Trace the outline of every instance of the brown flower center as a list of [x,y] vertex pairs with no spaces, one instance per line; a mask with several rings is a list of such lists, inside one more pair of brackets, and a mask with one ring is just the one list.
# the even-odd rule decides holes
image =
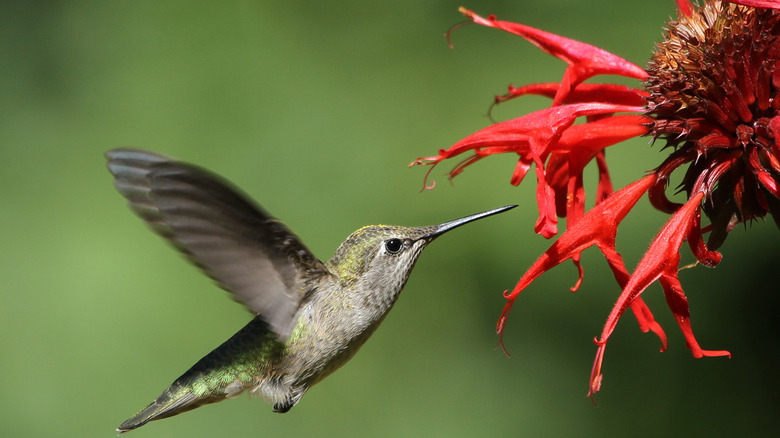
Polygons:
[[[680,187],[690,195],[701,190],[707,195],[702,207],[712,222],[711,246],[718,247],[735,224],[772,213],[776,221],[780,218],[780,202],[777,189],[780,184],[780,150],[775,142],[780,129],[780,68],[780,11],[740,6],[718,0],[708,0],[690,16],[683,16],[669,23],[665,40],[658,44],[647,69],[650,76],[645,85],[649,93],[647,114],[654,120],[650,130],[655,139],[660,138],[676,150],[655,170],[662,184],[666,184],[672,171],[684,164],[689,164]],[[650,199],[656,207],[672,211],[676,205],[670,202],[660,189]]]

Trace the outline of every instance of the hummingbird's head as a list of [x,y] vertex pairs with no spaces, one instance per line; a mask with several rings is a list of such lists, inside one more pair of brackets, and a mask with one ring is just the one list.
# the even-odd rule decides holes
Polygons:
[[334,255],[326,264],[346,290],[356,290],[374,295],[382,301],[392,304],[405,284],[417,259],[424,248],[435,239],[445,233],[466,223],[508,210],[516,206],[512,205],[476,214],[438,225],[422,227],[405,227],[380,225],[364,227],[354,232],[343,242]]

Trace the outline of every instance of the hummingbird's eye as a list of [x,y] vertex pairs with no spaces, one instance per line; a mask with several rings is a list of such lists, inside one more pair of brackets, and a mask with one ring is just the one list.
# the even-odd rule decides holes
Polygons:
[[388,240],[385,243],[385,247],[388,252],[392,254],[396,254],[397,253],[402,249],[403,245],[403,241],[397,238],[393,238]]

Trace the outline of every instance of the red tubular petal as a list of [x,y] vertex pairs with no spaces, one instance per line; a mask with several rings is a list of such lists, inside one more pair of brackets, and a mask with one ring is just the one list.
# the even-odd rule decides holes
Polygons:
[[[595,405],[595,400],[593,397],[594,394],[600,391],[601,386],[603,378],[603,376],[600,372],[602,364],[605,351],[605,345],[599,345],[594,363],[592,367],[591,378],[589,384],[589,390],[587,395]],[[594,338],[594,342],[598,343]]]
[[584,274],[584,270],[581,264],[580,259],[580,255],[578,254],[572,257],[573,262],[578,271],[578,279],[574,286],[573,285],[570,289],[571,292],[576,292],[579,288],[583,280]]
[[[662,343],[661,351],[665,351],[667,347],[667,338],[662,328],[655,320],[652,313],[641,298],[638,296],[631,306],[633,312],[643,333],[651,331],[657,335]],[[614,242],[611,242],[612,247],[604,246],[599,246],[607,261],[622,291],[627,284],[630,278],[621,256],[614,248]]]
[[597,153],[596,158],[599,175],[596,197],[596,204],[601,202],[613,193],[613,188],[606,163],[605,155],[605,151],[602,150]]
[[[617,112],[641,112],[643,107],[597,103],[580,103],[547,108],[519,118],[495,124],[465,138],[446,150],[441,150],[438,156],[417,159],[412,164],[435,164],[443,160],[472,150],[475,155],[459,163],[450,173],[450,177],[456,176],[468,166],[488,155],[511,152],[521,156],[511,180],[512,185],[518,185],[529,170],[531,162],[535,164],[537,179],[537,199],[539,210],[539,218],[535,226],[536,232],[549,239],[557,233],[556,196],[554,186],[549,183],[544,163],[553,150],[557,153],[568,153],[568,175],[561,176],[560,183],[567,178],[581,178],[582,169],[601,149],[626,139],[647,133],[646,117],[635,115],[613,116],[578,125],[572,125],[578,117],[607,115]],[[575,208],[582,208],[579,203]]]
[[460,12],[477,23],[490,27],[497,28],[522,37],[547,53],[556,57],[570,65],[564,74],[564,78],[554,100],[553,105],[558,105],[566,101],[569,94],[577,85],[591,77],[602,74],[618,75],[643,80],[648,76],[644,69],[624,59],[597,47],[550,33],[522,24],[497,20],[492,17],[486,19],[464,8],[460,8]]
[[646,125],[650,119],[640,115],[618,115],[568,127],[551,147],[550,151],[572,152],[582,154],[588,152],[588,157],[582,164],[586,164],[599,152],[607,147],[634,137],[642,136],[650,132]]
[[[473,134],[463,139],[445,151],[440,152],[440,157],[449,158],[471,149],[494,146],[513,146],[513,152],[520,153],[528,153],[532,151],[542,156],[550,143],[560,137],[574,122],[579,117],[609,114],[619,112],[643,112],[643,107],[638,106],[618,105],[598,103],[579,103],[543,109],[521,117],[492,125]],[[641,116],[625,116],[638,123]],[[637,129],[638,132],[648,132],[645,130]],[[623,126],[630,124],[624,121]],[[593,135],[599,135],[595,130]]]
[[695,358],[719,356],[726,356],[731,357],[730,352],[723,350],[716,350],[714,351],[701,349],[693,334],[690,322],[690,318],[688,302],[683,290],[675,270],[674,274],[665,274],[661,276],[659,280],[663,288],[667,302],[686,340],[687,346],[692,352],[692,354]]
[[[603,148],[646,133],[647,129],[644,125],[646,118],[634,115],[611,116],[591,122],[570,126],[550,148],[553,153],[547,165],[548,179],[556,190],[558,205],[558,215],[567,217],[567,228],[572,227],[585,212],[585,192],[583,186],[583,173],[585,166],[599,154],[603,154]],[[599,189],[596,202],[603,200],[606,192],[611,193],[611,185],[606,169],[606,162],[599,166]]]
[[511,85],[508,88],[508,93],[503,95],[496,95],[494,103],[499,104],[509,100],[529,94],[545,96],[551,99],[554,97],[560,87],[560,83],[541,83],[537,84],[531,84],[518,88]]
[[569,159],[568,154],[562,154],[552,153],[547,161],[546,170],[546,177],[551,187],[555,190],[556,210],[558,217],[567,217],[567,211],[570,175],[569,170]]
[[[727,0],[731,3],[758,8],[780,9],[780,2],[777,0]],[[686,0],[678,0],[678,2],[683,1],[688,1]]]
[[771,72],[764,64],[758,71],[755,84],[756,100],[760,111],[765,112],[770,106],[771,101],[770,90],[771,90],[770,85]]
[[762,184],[771,194],[777,198],[780,198],[780,186],[778,186],[778,181],[773,178],[769,173],[762,169],[757,169],[756,174],[757,178]]
[[[649,285],[663,277],[662,283],[674,286],[673,278],[676,282],[679,262],[679,249],[684,239],[689,235],[694,223],[698,223],[700,211],[700,204],[704,196],[704,192],[697,192],[673,215],[655,239],[635,270],[622,292],[608,318],[600,338],[596,343],[599,345],[591,378],[591,391],[588,396],[594,395],[593,389],[600,385],[602,378],[600,370],[600,365],[603,358],[603,350],[618,321],[627,308],[634,302]],[[692,349],[698,348],[698,344],[691,344],[690,323],[680,321],[681,315],[685,316],[682,308],[678,306],[680,302],[679,294],[675,294],[673,303],[678,307],[672,308]],[[703,352],[702,355],[717,355],[722,352]],[[698,354],[700,350],[694,350],[694,354]]]
[[[780,187],[777,180],[768,172],[764,168],[759,157],[759,151],[753,147],[748,156],[750,165],[753,169],[753,172],[760,183],[776,198],[780,198]],[[774,164],[770,158],[770,164]],[[768,153],[764,155],[771,157]]]
[[693,12],[693,8],[689,0],[676,0],[679,11],[680,10],[681,14],[686,15],[684,16],[689,17],[691,16]]
[[507,297],[510,301],[514,301],[519,293],[541,274],[595,244],[601,244],[607,247],[613,248],[618,225],[645,192],[654,180],[654,175],[649,175],[625,187],[608,198],[602,203],[588,211],[578,223],[561,235],[558,239],[532,266],[521,279],[512,292]]
[[657,183],[653,185],[648,192],[648,196],[653,207],[665,213],[674,213],[680,206],[680,204],[670,201],[666,196],[666,180],[659,179]]
[[512,185],[516,186],[520,184],[530,168],[530,167],[534,160],[528,160],[520,158],[510,181]]
[[[667,344],[667,340],[665,334],[658,323],[654,319],[652,314],[640,296],[637,299],[632,303],[631,308],[637,318],[641,330],[644,332],[651,330],[658,335],[662,342],[661,352],[665,351]],[[587,395],[595,405],[594,394],[600,390],[604,375],[600,373],[604,357],[606,344],[598,342],[595,338],[593,342],[599,345],[595,359],[592,368],[591,375],[591,379],[589,383],[589,390]]]
[[669,178],[674,170],[680,166],[695,159],[697,152],[693,149],[681,149],[671,154],[654,172],[657,177],[656,183],[648,190],[648,196],[651,203],[656,209],[666,213],[673,213],[679,209],[681,204],[672,202],[666,195],[666,189]]
[[[780,138],[780,116],[776,116],[771,118],[768,125],[775,139],[776,139]],[[775,146],[777,146],[777,142],[775,142]]]
[[[576,103],[595,102],[624,105],[641,106],[645,105],[645,99],[648,93],[642,90],[631,88],[623,85],[611,84],[598,84],[584,83],[578,85],[569,93],[567,99],[562,103],[569,104]],[[530,94],[544,96],[553,99],[561,87],[561,83],[542,83],[538,84],[531,84],[517,88],[511,85],[507,94],[496,97],[495,103],[499,104],[511,99]]]
[[[762,159],[769,163],[770,167],[776,172],[780,173],[780,153],[774,154],[776,153],[764,150],[765,151],[759,151]],[[776,145],[774,145],[776,149]]]
[[555,192],[549,185],[546,180],[545,173],[542,161],[538,156],[534,156],[535,166],[537,177],[537,201],[539,212],[539,217],[535,225],[535,232],[548,239],[557,234],[557,220],[555,204]]
[[566,206],[567,228],[570,228],[574,226],[584,214],[585,206],[584,207],[585,197],[585,192],[582,172],[580,172],[571,176],[569,182],[567,189],[568,194],[566,197],[567,201]]
[[650,310],[641,297],[637,297],[631,305],[631,308],[639,324],[640,329],[643,333],[647,333],[649,331],[653,331],[660,339],[662,343],[661,352],[665,351],[667,347],[667,338],[662,328],[655,320]]
[[705,266],[712,267],[716,266],[721,261],[721,254],[716,251],[711,251],[706,245],[702,237],[701,225],[700,223],[701,213],[698,209],[692,222],[690,230],[687,237],[690,248],[695,257]]
[[618,273],[621,269],[625,272],[619,255],[614,251],[617,226],[651,185],[655,179],[654,175],[649,175],[629,185],[612,195],[586,213],[577,224],[562,234],[557,240],[529,269],[523,276],[510,294],[505,294],[507,300],[497,326],[498,335],[502,335],[506,320],[514,302],[522,291],[539,276],[566,260],[577,255],[585,249],[595,244],[604,252],[611,267]]
[[[619,112],[643,112],[643,107],[637,106],[596,103],[580,103],[543,109],[521,117],[492,125],[466,137],[448,149],[439,151],[439,155],[417,159],[410,165],[422,165],[433,164],[471,150],[479,150],[481,155],[509,152],[527,155],[533,153],[543,157],[551,143],[563,135],[564,131],[571,126],[577,118],[598,115],[606,115]],[[608,122],[602,126],[606,136],[611,136],[618,128],[608,129],[609,124],[621,125],[623,130],[630,129],[631,124],[642,123],[645,119],[640,116],[616,116],[615,119],[622,122]],[[589,135],[579,134],[580,143],[587,139],[598,138],[598,131],[591,127]],[[645,132],[647,131],[634,127],[635,132]],[[577,132],[583,129],[577,125]],[[628,138],[624,132],[623,137]]]

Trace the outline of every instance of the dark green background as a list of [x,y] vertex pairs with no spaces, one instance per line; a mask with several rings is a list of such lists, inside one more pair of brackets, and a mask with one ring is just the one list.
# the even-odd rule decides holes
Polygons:
[[[490,99],[508,85],[558,80],[565,66],[517,37],[474,25],[455,32],[450,51],[441,33],[464,19],[457,11],[462,1],[415,2],[150,2],[142,1],[0,2],[0,277],[0,430],[8,437],[110,437],[119,423],[145,405],[190,365],[245,324],[250,316],[144,227],[114,190],[101,154],[118,145],[148,148],[214,169],[240,186],[297,232],[317,256],[327,259],[346,235],[369,222],[425,226],[513,202],[522,208],[455,231],[426,250],[393,313],[353,361],[312,390],[288,415],[276,415],[261,401],[242,397],[145,426],[135,436],[597,436],[770,435],[777,432],[778,393],[777,294],[777,229],[771,221],[736,230],[724,246],[721,267],[688,269],[680,275],[691,303],[694,330],[704,349],[730,349],[734,358],[692,359],[656,284],[644,296],[669,335],[669,351],[659,354],[657,338],[639,332],[631,315],[620,322],[607,349],[603,390],[595,408],[585,397],[597,336],[619,292],[601,255],[593,249],[584,253],[585,282],[577,294],[568,292],[577,274],[569,263],[540,278],[516,304],[505,337],[511,360],[496,349],[495,323],[504,301],[501,296],[551,243],[532,233],[536,212],[533,175],[518,189],[508,183],[515,161],[510,155],[483,160],[449,185],[444,174],[455,161],[435,169],[436,190],[419,193],[426,168],[406,168],[415,157],[428,156],[490,123],[485,116]],[[674,7],[674,1],[518,1],[464,3],[484,16],[491,13],[595,44],[643,66]],[[611,147],[608,156],[615,185],[622,188],[659,163],[666,154],[644,138]],[[631,270],[666,219],[643,199],[619,229],[618,246]],[[530,97],[495,110],[502,121],[550,103]],[[588,187],[592,189],[596,170],[589,169]]]

